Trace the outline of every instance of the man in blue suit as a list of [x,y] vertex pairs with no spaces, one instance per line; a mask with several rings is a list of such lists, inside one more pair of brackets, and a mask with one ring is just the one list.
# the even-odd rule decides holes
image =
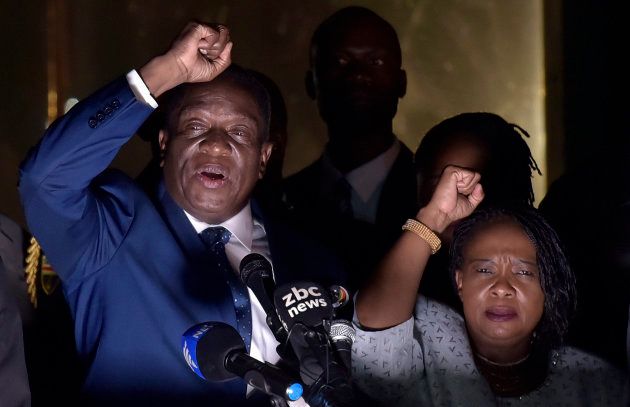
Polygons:
[[[244,319],[253,329],[242,335],[252,357],[275,363],[280,358],[275,350],[277,343],[265,323],[265,312],[252,292],[244,312],[235,293],[233,276],[220,271],[200,237],[209,226],[220,226],[229,232],[222,242],[232,273],[237,273],[240,260],[249,252],[259,252],[271,259],[277,285],[292,280],[313,280],[329,285],[340,272],[334,259],[292,234],[289,229],[259,213],[250,197],[257,180],[263,175],[272,147],[267,140],[269,124],[268,96],[263,87],[244,70],[230,65],[231,44],[227,27],[191,23],[185,28],[167,52],[94,93],[53,124],[22,165],[19,187],[28,223],[64,283],[64,290],[74,317],[77,348],[88,366],[84,389],[86,404],[97,405],[180,405],[187,401],[221,405],[257,404],[257,397],[246,398],[246,385],[240,378],[221,383],[208,383],[192,374],[181,352],[181,336],[190,326],[203,321],[222,321],[240,329]],[[164,177],[149,194],[126,175],[106,169],[118,151],[157,106],[155,98],[170,90],[165,109],[166,122],[159,135]]]

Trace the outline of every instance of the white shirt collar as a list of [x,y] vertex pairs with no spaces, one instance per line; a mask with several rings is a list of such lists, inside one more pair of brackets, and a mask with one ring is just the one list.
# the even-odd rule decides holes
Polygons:
[[231,239],[234,238],[239,241],[242,245],[250,251],[252,250],[254,224],[264,229],[263,225],[253,218],[249,201],[246,206],[239,212],[231,218],[217,225],[212,225],[197,219],[184,210],[184,212],[198,234],[207,228],[213,226],[223,226],[232,233]]
[[[363,201],[368,201],[379,186],[383,183],[397,158],[401,148],[400,141],[396,139],[388,149],[373,159],[347,173],[345,177],[348,182]],[[334,168],[331,160],[328,154],[324,153],[323,158],[323,163],[325,167]],[[338,177],[342,177],[341,172]]]
[[[249,202],[242,210],[233,217],[218,225],[211,225],[197,219],[185,211],[184,212],[198,234],[210,226],[223,226],[233,234],[225,248],[226,255],[234,272],[238,273],[241,261],[245,256],[253,251],[261,254],[270,259],[270,254],[264,226],[257,220],[253,218]],[[252,317],[252,341],[249,355],[261,361],[276,363],[280,358],[276,350],[278,343],[266,323],[266,314],[255,294],[248,288],[251,303]],[[248,385],[248,393],[253,389]]]

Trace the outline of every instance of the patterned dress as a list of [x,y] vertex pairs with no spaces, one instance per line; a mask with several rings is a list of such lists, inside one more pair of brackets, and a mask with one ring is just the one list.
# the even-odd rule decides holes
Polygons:
[[376,401],[393,406],[608,406],[628,406],[628,376],[602,360],[573,348],[563,347],[551,353],[548,377],[540,387],[524,396],[511,398],[495,396],[484,378],[476,367],[462,316],[447,306],[420,296],[416,305],[415,316],[397,326],[382,331],[364,331],[357,326],[357,336],[353,347],[352,362],[353,377],[359,388]]

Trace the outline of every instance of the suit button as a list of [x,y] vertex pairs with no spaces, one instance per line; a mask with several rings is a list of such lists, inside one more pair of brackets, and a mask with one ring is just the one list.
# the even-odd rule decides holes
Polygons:
[[104,114],[109,116],[112,112],[113,111],[112,107],[108,105],[109,106],[106,106],[103,110]]
[[97,126],[98,122],[95,117],[90,117],[88,121],[88,123],[89,127],[94,128]]
[[96,118],[99,122],[103,120],[105,117],[104,113],[103,112],[99,110],[96,114]]
[[118,99],[116,98],[112,100],[111,105],[114,110],[118,109],[120,107],[120,103]]

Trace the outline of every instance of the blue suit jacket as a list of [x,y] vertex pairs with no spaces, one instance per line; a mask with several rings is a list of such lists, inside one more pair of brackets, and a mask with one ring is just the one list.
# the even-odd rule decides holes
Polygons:
[[[20,191],[28,223],[64,283],[64,290],[75,320],[75,335],[78,351],[89,367],[84,390],[91,404],[180,405],[186,401],[237,405],[245,399],[245,383],[239,379],[217,384],[203,381],[191,372],[182,355],[181,336],[187,328],[202,321],[222,321],[236,327],[232,297],[228,286],[218,274],[213,273],[202,243],[189,221],[161,184],[157,186],[155,196],[150,196],[124,174],[106,169],[122,145],[129,140],[153,109],[136,100],[125,79],[120,78],[77,105],[52,125],[21,166]],[[278,285],[293,280],[306,280],[332,284],[343,273],[334,258],[292,233],[289,228],[255,214],[265,225]]]

